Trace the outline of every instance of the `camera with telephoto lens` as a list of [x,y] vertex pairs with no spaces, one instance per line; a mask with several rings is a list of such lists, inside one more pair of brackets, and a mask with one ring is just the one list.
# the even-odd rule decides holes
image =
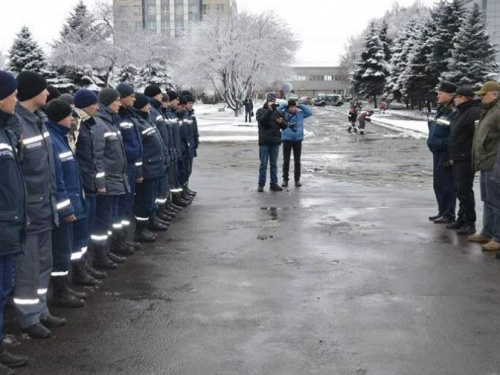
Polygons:
[[296,132],[298,127],[298,126],[297,122],[288,122],[288,126],[292,131]]

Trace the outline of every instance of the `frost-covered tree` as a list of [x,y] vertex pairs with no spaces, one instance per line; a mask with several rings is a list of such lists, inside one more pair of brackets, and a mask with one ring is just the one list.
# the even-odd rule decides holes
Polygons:
[[387,23],[384,19],[380,27],[379,36],[382,43],[386,61],[390,61],[391,57],[391,53],[392,41],[389,37],[388,34],[388,25]]
[[178,65],[180,69],[176,75],[179,79],[180,84],[189,87],[199,88],[209,82],[216,93],[220,95],[225,103],[238,115],[245,97],[253,94],[261,87],[265,87],[284,79],[292,73],[290,68],[294,60],[294,54],[298,45],[291,30],[275,16],[271,14],[251,15],[246,13],[211,15],[195,26],[192,31],[183,42],[184,54],[183,58]]
[[403,26],[401,33],[394,43],[391,49],[392,56],[390,62],[390,75],[387,79],[385,90],[386,95],[391,99],[401,100],[405,92],[405,77],[404,75],[409,63],[410,55],[414,48],[418,35],[420,24],[416,19],[412,19]]
[[432,74],[431,68],[429,63],[429,59],[432,49],[430,38],[433,32],[431,19],[420,28],[413,47],[409,55],[409,60],[406,68],[402,75],[402,79],[401,83],[404,88],[402,94],[408,98],[413,106],[418,103],[420,110],[423,104],[428,98],[429,92],[437,85],[438,81],[436,77]]
[[382,94],[388,74],[388,64],[385,58],[384,47],[379,35],[379,31],[373,22],[366,37],[364,49],[359,56],[356,66],[351,76],[351,81],[354,87],[355,92],[367,96],[374,97],[375,108],[377,105],[377,96]]
[[46,62],[44,52],[38,44],[33,38],[31,33],[28,27],[23,26],[17,35],[9,52],[9,63],[8,67],[12,72],[19,73],[24,70],[30,70],[41,74],[46,66]]
[[432,74],[437,78],[445,76],[449,70],[449,63],[452,56],[453,42],[457,34],[463,28],[466,12],[464,5],[464,0],[453,0],[449,2],[441,0],[435,6],[431,12],[432,28],[433,33],[430,35],[431,51],[429,58],[429,62]]
[[5,59],[2,51],[0,51],[0,69],[4,69],[5,61]]
[[458,84],[477,86],[496,75],[499,67],[495,60],[496,54],[496,50],[490,41],[489,36],[486,31],[486,26],[479,5],[474,4],[473,8],[467,19],[466,23],[456,36],[454,40],[454,47],[449,66],[449,72],[444,78]]

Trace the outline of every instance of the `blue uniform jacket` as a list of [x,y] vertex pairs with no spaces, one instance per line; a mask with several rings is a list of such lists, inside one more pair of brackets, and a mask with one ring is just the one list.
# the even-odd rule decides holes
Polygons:
[[183,116],[181,130],[181,144],[184,143],[185,147],[184,154],[186,159],[190,159],[194,158],[196,150],[196,145],[194,137],[194,112],[190,112],[189,110],[185,109]]
[[169,108],[165,108],[163,112],[164,114],[168,132],[169,136],[168,149],[171,161],[171,165],[176,163],[178,158],[177,153],[175,135],[174,126],[178,127],[178,123],[177,118],[174,112]]
[[54,162],[57,188],[55,194],[57,205],[58,214],[60,219],[74,214],[78,220],[85,218],[85,205],[78,163],[67,139],[67,134],[70,129],[50,121],[47,124],[47,128],[51,136],[54,155]]
[[282,140],[285,141],[298,142],[303,141],[304,137],[304,119],[310,117],[312,114],[311,110],[306,106],[299,103],[296,114],[289,113],[287,109],[288,109],[287,105],[283,104],[279,108],[283,113],[287,126],[282,133]]
[[13,130],[6,127],[9,121],[14,119],[14,115],[8,115],[0,110],[0,168],[2,175],[0,183],[0,256],[10,255],[14,255],[22,252],[25,241],[27,222],[27,198],[26,189],[19,162],[18,151],[18,142]]
[[142,147],[141,136],[138,127],[137,121],[132,110],[127,108],[121,107],[119,113],[119,126],[122,137],[128,165],[135,164],[136,179],[142,178],[141,172],[143,148]]
[[438,108],[435,118],[429,122],[429,132],[427,142],[428,147],[431,152],[436,153],[448,153],[448,146],[452,120],[456,117],[457,112],[448,106],[442,106]]
[[150,116],[146,113],[138,110],[134,110],[135,114],[137,118],[142,139],[143,149],[144,151],[142,160],[143,160],[142,172],[145,180],[155,179],[164,176],[166,173],[166,169],[165,162],[167,151],[160,134],[157,128],[152,124]]
[[[163,113],[161,109],[161,103],[154,99],[150,99],[151,107],[151,111],[150,116],[151,122],[156,128],[160,135],[165,146],[165,150],[168,150],[169,138],[169,134],[165,118]],[[169,167],[171,164],[170,155],[167,151],[164,161],[166,166]]]

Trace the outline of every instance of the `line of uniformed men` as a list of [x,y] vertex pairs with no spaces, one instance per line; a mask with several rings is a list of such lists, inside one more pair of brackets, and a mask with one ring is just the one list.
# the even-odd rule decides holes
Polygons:
[[[70,288],[70,271],[73,283],[86,286],[100,286],[107,271],[115,269],[141,247],[141,242],[157,241],[157,231],[166,231],[177,212],[191,203],[196,193],[187,188],[198,146],[198,130],[193,108],[194,100],[187,91],[180,96],[171,90],[165,95],[158,86],[149,85],[142,95],[126,84],[101,90],[98,96],[92,91],[81,89],[71,98],[53,99],[47,104],[49,93],[45,79],[37,73],[26,71],[15,77],[0,70],[0,167],[5,175],[0,180],[0,273],[0,318],[2,322],[5,303],[12,290],[20,330],[33,338],[51,338],[50,328],[64,326],[67,320],[50,314],[47,304],[47,293],[51,282],[53,287],[51,301],[53,305],[65,307],[83,307],[86,294]],[[0,374],[14,374],[10,367],[26,365],[28,358],[7,352],[0,346]],[[75,148],[67,141],[76,112],[80,123]],[[0,341],[4,332],[0,327]]]

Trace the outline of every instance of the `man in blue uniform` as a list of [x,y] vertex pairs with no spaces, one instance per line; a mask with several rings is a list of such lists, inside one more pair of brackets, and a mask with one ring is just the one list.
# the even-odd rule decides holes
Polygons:
[[3,318],[4,308],[8,297],[12,291],[14,280],[14,258],[23,251],[27,222],[27,204],[26,189],[19,161],[18,148],[19,144],[13,131],[8,128],[9,123],[15,120],[14,113],[16,103],[17,85],[15,78],[6,72],[0,70],[0,167],[3,177],[0,181],[0,212],[4,218],[0,230],[0,363],[0,374],[11,375],[15,372],[8,367],[24,366],[28,361],[28,357],[24,356],[13,355],[5,350],[2,343],[4,338],[3,327]]
[[17,129],[21,142],[22,159],[21,164],[28,195],[28,209],[29,225],[27,229],[25,252],[16,258],[16,273],[14,295],[14,301],[18,315],[18,321],[22,332],[26,332],[33,338],[51,338],[50,328],[66,325],[66,320],[52,316],[49,312],[46,299],[52,268],[52,231],[58,223],[57,211],[64,209],[56,203],[54,195],[55,189],[55,174],[53,154],[50,137],[45,125],[46,117],[37,110],[45,104],[48,94],[46,80],[37,73],[26,71],[17,75],[18,87],[18,102],[15,113],[19,125]]

